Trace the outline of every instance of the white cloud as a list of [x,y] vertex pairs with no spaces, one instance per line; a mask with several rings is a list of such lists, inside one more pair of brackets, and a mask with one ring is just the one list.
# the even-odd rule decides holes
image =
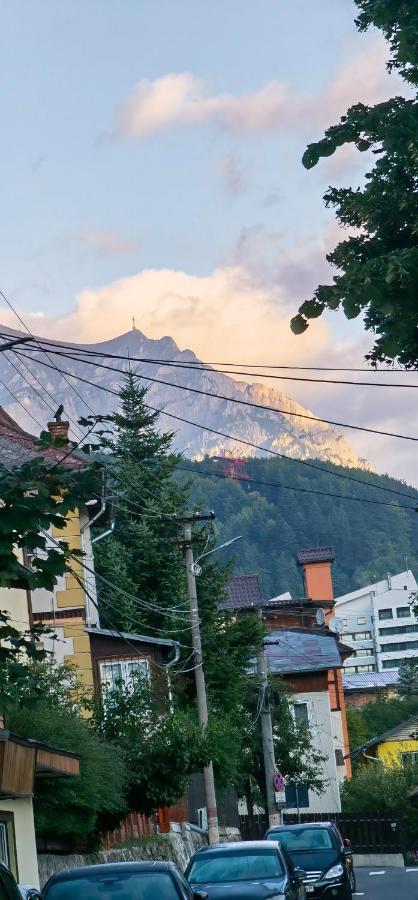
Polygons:
[[85,245],[94,256],[106,258],[116,255],[128,255],[137,251],[139,247],[139,242],[125,238],[116,231],[112,230],[81,230],[75,236],[76,240]]
[[350,105],[360,100],[365,103],[375,103],[390,96],[394,90],[394,80],[386,73],[387,45],[379,36],[364,52],[342,63],[330,82],[317,94],[300,94],[285,83],[273,80],[253,92],[241,95],[226,93],[211,94],[205,82],[190,72],[171,73],[154,80],[141,79],[132,93],[120,106],[115,116],[114,131],[119,137],[140,139],[174,126],[194,126],[209,122],[229,131],[250,133],[265,132],[277,132],[327,126],[342,115]]

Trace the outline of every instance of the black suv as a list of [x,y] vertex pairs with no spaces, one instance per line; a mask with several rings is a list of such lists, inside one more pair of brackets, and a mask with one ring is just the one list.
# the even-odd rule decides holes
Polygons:
[[264,839],[279,841],[287,850],[295,866],[304,869],[307,875],[304,881],[307,898],[329,900],[351,900],[356,887],[352,861],[352,854],[349,842],[344,841],[336,825],[332,821],[272,827],[267,832]]

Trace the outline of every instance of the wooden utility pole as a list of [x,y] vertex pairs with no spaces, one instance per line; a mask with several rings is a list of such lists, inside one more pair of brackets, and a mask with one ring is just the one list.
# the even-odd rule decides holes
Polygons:
[[[193,522],[212,520],[215,514],[205,515],[196,514],[181,518],[183,524],[183,544],[185,551],[186,569],[191,621],[191,633],[194,659],[196,690],[198,708],[199,722],[204,732],[208,723],[208,712],[205,680],[203,664],[200,623],[196,584],[195,567],[193,554],[192,527]],[[204,769],[204,778],[206,803],[208,823],[208,831],[209,845],[219,843],[219,830],[213,765],[211,761]]]
[[[275,755],[269,693],[267,658],[263,639],[263,642],[257,657],[257,670],[260,680],[261,728],[265,774],[267,805],[268,819],[270,827],[280,824],[280,814],[276,803],[275,796],[274,778],[276,771]],[[260,611],[260,617],[262,617],[261,609]]]

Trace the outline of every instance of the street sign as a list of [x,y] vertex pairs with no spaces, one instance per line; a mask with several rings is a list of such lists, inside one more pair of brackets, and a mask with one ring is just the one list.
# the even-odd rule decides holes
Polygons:
[[286,795],[284,790],[282,791],[276,791],[275,794],[275,801],[277,805],[277,806],[282,807],[286,806]]
[[283,792],[285,789],[285,783],[283,775],[279,772],[276,772],[273,777],[273,784],[275,791],[279,792]]

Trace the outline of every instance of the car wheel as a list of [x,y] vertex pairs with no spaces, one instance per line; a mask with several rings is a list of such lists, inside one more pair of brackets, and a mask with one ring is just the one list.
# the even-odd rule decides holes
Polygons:
[[350,870],[349,875],[349,880],[351,892],[354,893],[356,892],[356,880],[355,875],[353,870]]

